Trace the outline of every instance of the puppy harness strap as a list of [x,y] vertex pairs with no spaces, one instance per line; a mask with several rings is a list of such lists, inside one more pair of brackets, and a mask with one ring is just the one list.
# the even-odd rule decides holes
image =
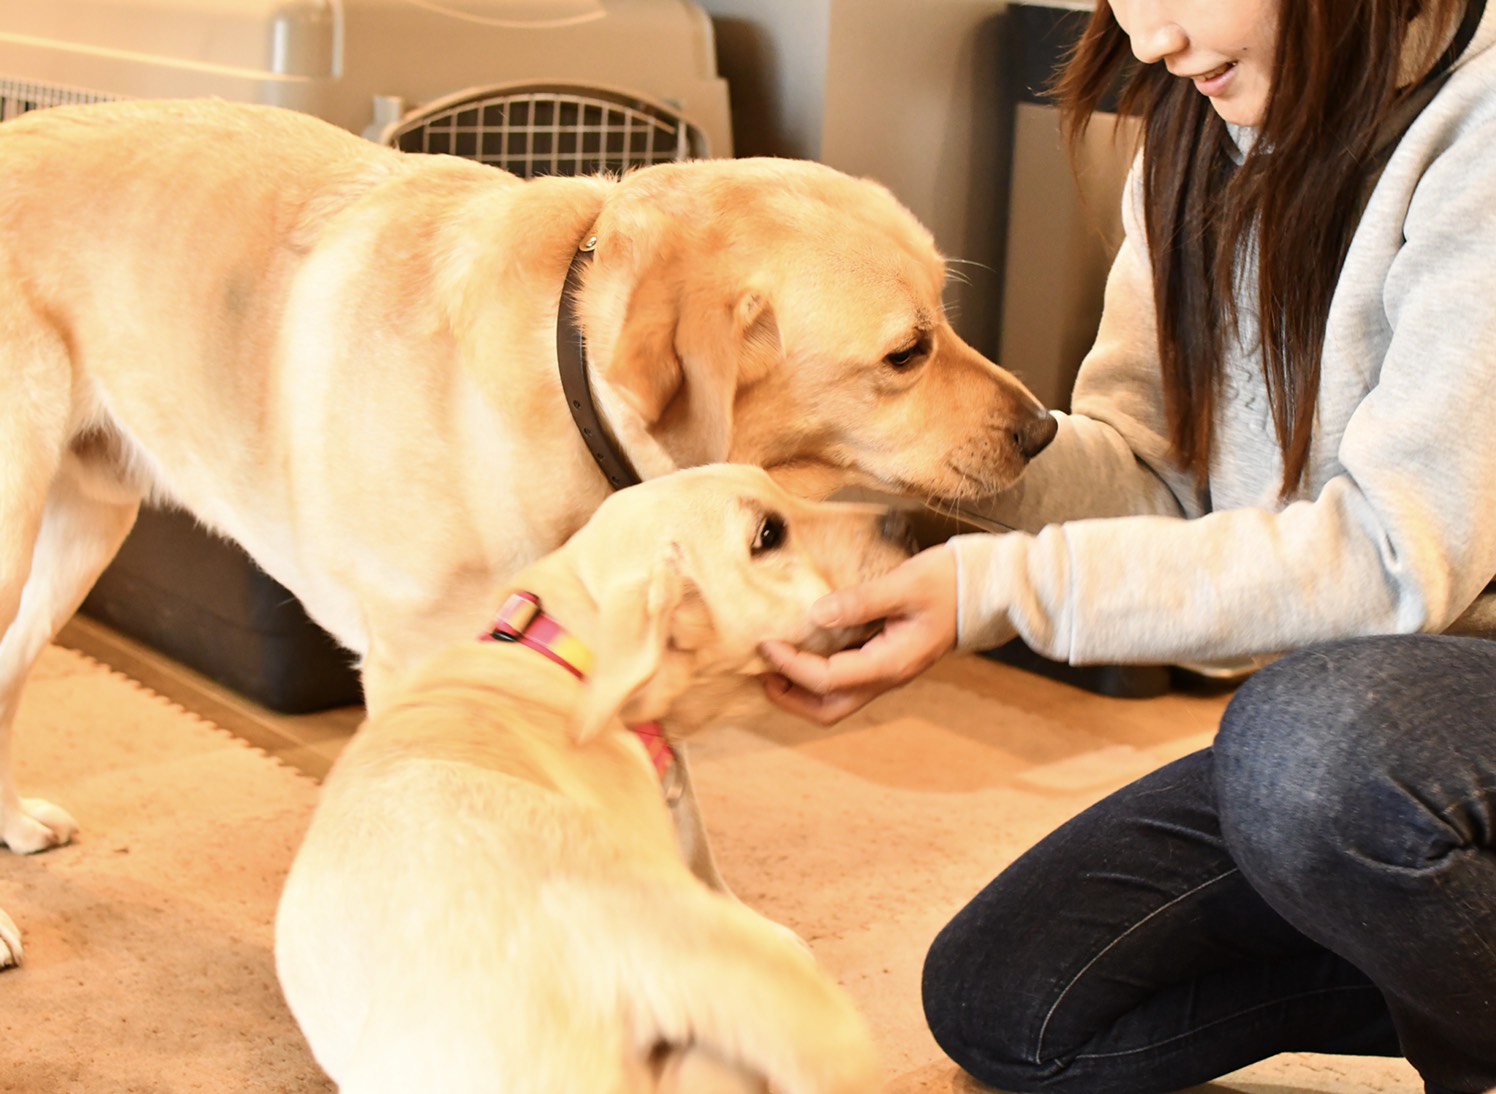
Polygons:
[[[593,664],[592,652],[574,636],[568,633],[555,618],[543,611],[538,596],[527,591],[518,591],[510,595],[501,607],[489,631],[479,637],[484,641],[512,642],[529,647],[566,669],[579,679],[585,679]],[[641,741],[658,775],[668,801],[672,803],[680,796],[682,787],[676,765],[676,754],[657,721],[627,726]]]

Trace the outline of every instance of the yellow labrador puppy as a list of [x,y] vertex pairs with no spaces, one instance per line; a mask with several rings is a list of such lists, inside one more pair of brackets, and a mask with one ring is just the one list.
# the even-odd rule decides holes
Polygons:
[[[18,796],[6,757],[19,692],[34,661],[113,555],[145,496],[172,501],[239,544],[361,660],[366,699],[375,711],[404,670],[480,624],[489,591],[579,528],[623,474],[650,478],[680,467],[725,460],[766,465],[801,492],[823,496],[853,483],[954,500],[1007,486],[1052,435],[1054,423],[1020,384],[960,341],[941,312],[944,267],[926,231],[882,188],[807,162],[752,160],[667,164],[616,177],[522,179],[463,159],[396,153],[295,111],[213,101],[111,103],[43,110],[0,125],[0,794],[0,840],[22,854],[68,841],[77,825],[59,806]],[[0,968],[20,957],[19,936],[0,915]]]
[[319,1062],[345,1092],[432,1090],[516,1094],[761,1091],[769,1084],[778,1094],[871,1094],[878,1086],[870,1036],[851,1003],[788,932],[696,879],[680,856],[662,793],[660,767],[669,782],[670,740],[711,720],[735,694],[756,694],[757,643],[771,635],[831,651],[866,635],[818,631],[807,618],[810,604],[830,588],[886,571],[909,553],[908,527],[878,506],[804,502],[754,467],[720,465],[686,470],[618,493],[564,547],[528,568],[506,590],[497,628],[516,642],[465,642],[435,655],[359,731],[331,773],[286,885],[277,917],[276,960],[284,992]]

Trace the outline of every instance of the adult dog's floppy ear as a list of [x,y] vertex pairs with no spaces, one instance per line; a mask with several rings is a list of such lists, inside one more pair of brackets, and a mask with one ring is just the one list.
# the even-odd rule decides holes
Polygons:
[[[678,550],[673,545],[670,555],[645,575],[629,577],[607,586],[600,601],[600,625],[594,641],[594,669],[587,681],[582,701],[573,719],[577,743],[585,743],[597,736],[616,715],[637,721],[648,721],[663,712],[690,674],[690,653],[671,649],[671,621],[690,584],[681,571]],[[633,718],[631,711],[643,711]]]
[[680,290],[666,263],[656,263],[639,281],[628,303],[622,328],[602,375],[647,426],[658,422],[684,382],[684,373],[675,343],[680,314]]
[[780,342],[777,321],[768,294],[762,290],[748,289],[741,294],[734,309],[735,334],[753,350],[774,354],[780,352]]

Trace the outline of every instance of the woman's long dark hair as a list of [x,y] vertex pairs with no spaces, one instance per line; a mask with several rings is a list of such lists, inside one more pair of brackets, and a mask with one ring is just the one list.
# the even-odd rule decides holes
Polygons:
[[[1140,117],[1144,159],[1143,196],[1155,294],[1168,430],[1177,457],[1205,488],[1212,447],[1213,415],[1220,390],[1227,337],[1237,326],[1234,275],[1248,248],[1257,247],[1259,313],[1267,393],[1285,468],[1281,492],[1287,497],[1304,479],[1311,444],[1328,310],[1360,212],[1379,130],[1400,99],[1399,75],[1403,49],[1421,0],[1281,0],[1270,96],[1253,147],[1237,167],[1227,126],[1188,80],[1171,75],[1162,63],[1139,65],[1106,0],[1098,0],[1093,16],[1054,88],[1072,153],[1103,100],[1120,85],[1119,112]],[[1432,40],[1443,45],[1466,0],[1426,0],[1437,25]]]

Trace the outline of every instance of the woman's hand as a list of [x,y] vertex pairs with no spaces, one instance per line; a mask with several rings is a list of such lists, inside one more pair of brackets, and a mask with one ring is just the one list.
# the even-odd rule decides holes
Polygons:
[[829,594],[811,607],[812,620],[822,627],[853,626],[885,619],[883,629],[863,647],[823,658],[781,642],[765,642],[759,650],[775,671],[764,678],[765,694],[780,708],[826,726],[838,722],[887,690],[906,684],[954,648],[957,636],[957,586],[955,554],[942,544],[923,551],[880,578]]

